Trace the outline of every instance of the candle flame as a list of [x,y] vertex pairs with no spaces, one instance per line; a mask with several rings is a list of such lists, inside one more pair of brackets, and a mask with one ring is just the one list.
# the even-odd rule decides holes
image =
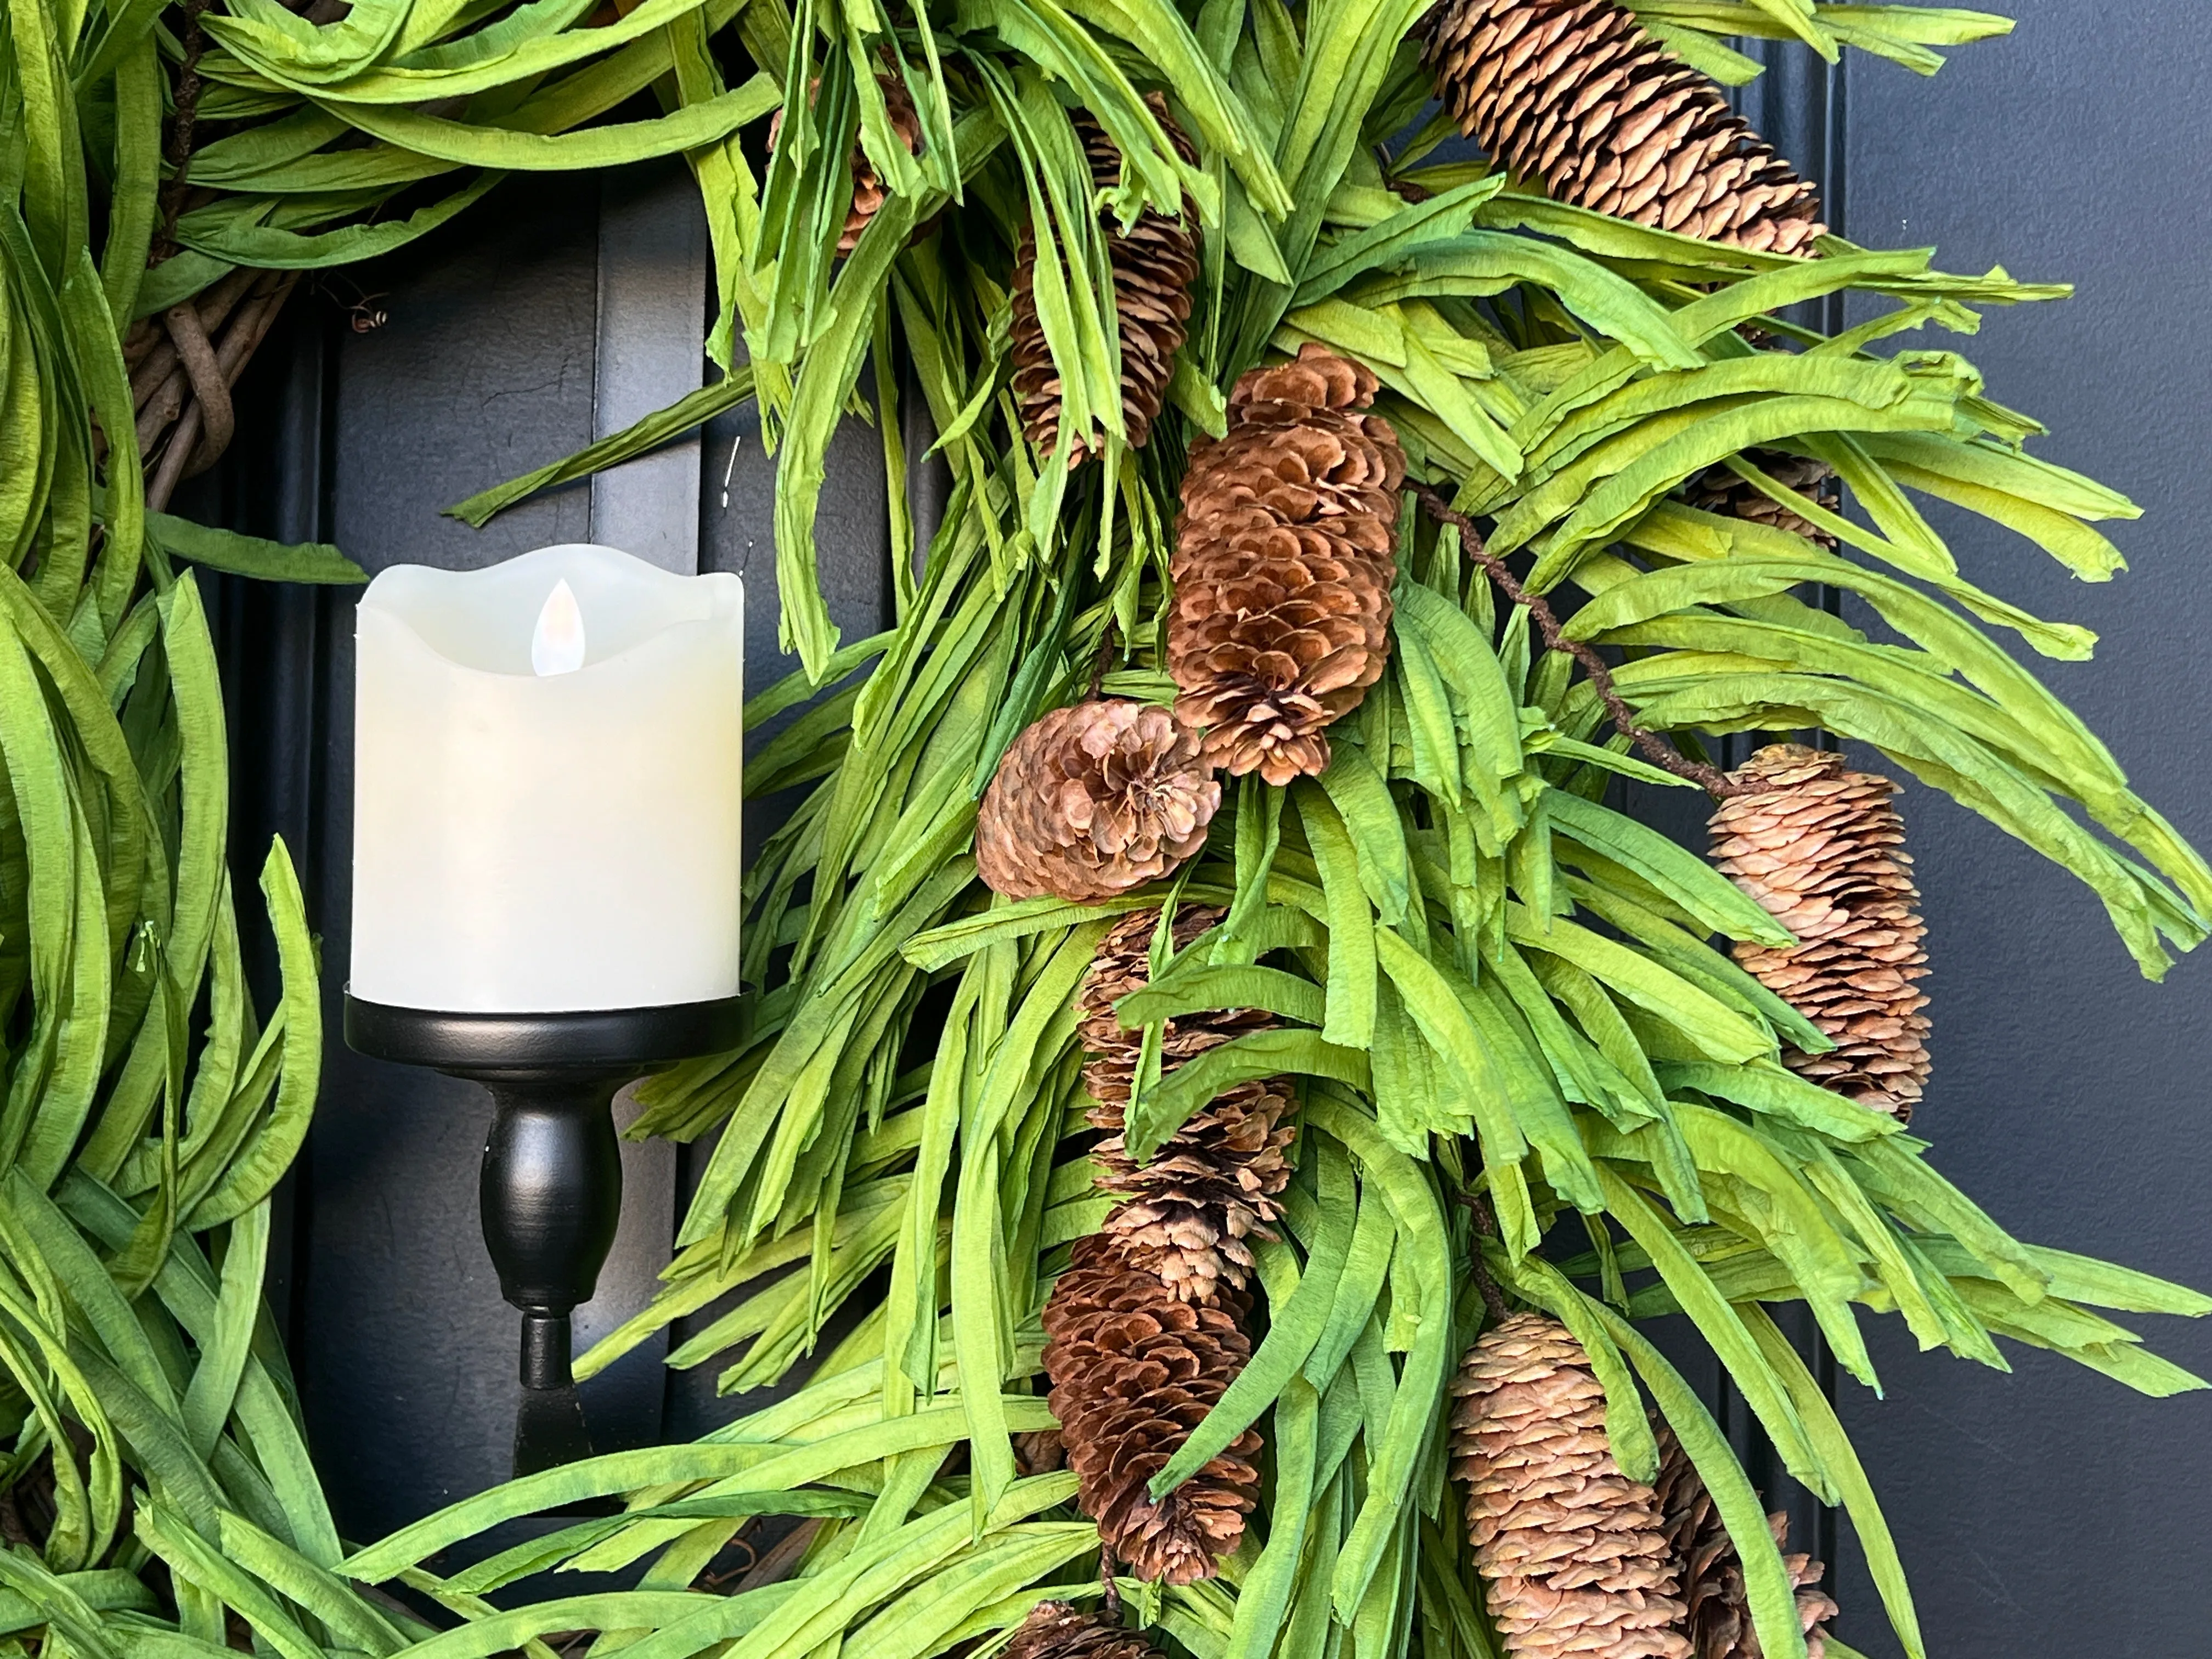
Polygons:
[[585,665],[586,638],[580,605],[565,578],[556,581],[538,617],[532,641],[531,659],[533,670],[541,678],[573,672]]

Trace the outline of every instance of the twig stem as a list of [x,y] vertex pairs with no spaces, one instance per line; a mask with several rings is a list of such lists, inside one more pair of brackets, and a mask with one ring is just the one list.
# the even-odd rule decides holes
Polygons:
[[1115,620],[1110,615],[1107,620],[1097,653],[1094,658],[1086,700],[1096,701],[1102,696],[1103,679],[1110,665],[1117,642],[1118,630]]
[[175,231],[188,187],[187,174],[191,154],[198,104],[204,84],[198,68],[206,44],[201,20],[211,0],[182,0],[184,23],[181,37],[183,53],[174,88],[174,108],[165,155],[173,173],[161,189],[162,218],[150,252],[149,265],[158,264],[176,252]]
[[1690,760],[1663,738],[1642,726],[1614,685],[1610,668],[1592,646],[1564,637],[1557,617],[1543,597],[1529,592],[1503,560],[1489,551],[1474,522],[1454,508],[1434,488],[1409,480],[1406,486],[1432,519],[1459,532],[1463,549],[1510,602],[1528,611],[1547,649],[1565,652],[1581,665],[1613,723],[1650,761],[1670,773],[1696,783],[1717,799],[1745,792],[1746,787],[1709,763]]
[[1496,1236],[1496,1221],[1488,1197],[1479,1193],[1462,1194],[1462,1200],[1472,1214],[1474,1235],[1469,1251],[1470,1269],[1478,1290],[1493,1323],[1502,1322],[1511,1312],[1501,1291],[1488,1270],[1482,1248],[1484,1239]]

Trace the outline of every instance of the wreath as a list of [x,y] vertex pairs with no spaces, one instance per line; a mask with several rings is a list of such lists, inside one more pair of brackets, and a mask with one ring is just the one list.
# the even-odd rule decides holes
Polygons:
[[[2212,873],[1993,629],[2069,662],[2093,643],[1968,581],[1915,498],[1979,513],[2097,581],[2122,566],[2097,524],[2136,515],[2125,498],[2028,452],[2039,428],[1928,335],[2066,291],[1852,245],[1722,93],[1758,72],[1731,37],[1873,52],[1923,71],[2008,21],[1956,9],[1807,0],[961,0],[886,8],[869,0],[12,0],[0,22],[0,1413],[15,1438],[0,1484],[6,1649],[89,1659],[181,1659],[234,1647],[299,1658],[592,1654],[1228,1659],[1418,1652],[1428,1659],[1848,1659],[1820,1569],[1772,1528],[1741,1462],[1644,1322],[1686,1314],[1791,1478],[1848,1515],[1904,1651],[1923,1659],[1905,1569],[1827,1392],[1769,1309],[1802,1304],[1840,1370],[1874,1384],[1858,1311],[1900,1319],[1919,1345],[2002,1368],[1998,1339],[2057,1351],[2150,1395],[2202,1387],[2106,1314],[2212,1311],[2195,1291],[2007,1234],[1944,1177],[1906,1123],[1929,1075],[1922,925],[1892,778],[1872,756],[1999,824],[2090,886],[2148,977],[2206,935]],[[248,994],[228,848],[222,690],[193,566],[296,581],[359,579],[337,549],[266,544],[172,515],[173,492],[239,435],[229,392],[301,277],[392,251],[533,171],[681,155],[698,181],[715,256],[714,382],[610,440],[452,508],[472,524],[754,400],[772,446],[786,678],[746,711],[785,722],[749,767],[749,791],[790,806],[749,875],[744,1043],[648,1080],[635,1134],[714,1141],[658,1297],[577,1364],[586,1376],[682,1316],[726,1308],[669,1356],[741,1397],[805,1368],[803,1383],[696,1443],[607,1454],[514,1480],[366,1545],[337,1535],[261,1297],[273,1191],[308,1130],[322,1047],[316,946],[281,842],[259,881],[283,976],[273,1010]],[[842,641],[817,585],[813,529],[831,434],[855,413],[881,434],[896,574],[894,627]],[[951,492],[926,545],[908,514],[896,362],[924,402]],[[1621,781],[1713,797],[1710,862],[1622,808]],[[485,1557],[489,1528],[566,1510],[569,1525]],[[629,1589],[562,1597],[541,1574],[628,1569]],[[1848,295],[1864,322],[1832,334],[1805,324],[1806,302]],[[1717,736],[1790,733],[1724,769]]]

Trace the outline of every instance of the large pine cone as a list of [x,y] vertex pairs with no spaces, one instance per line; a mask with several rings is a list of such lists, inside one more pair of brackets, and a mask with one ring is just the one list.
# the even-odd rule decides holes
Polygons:
[[1158,1504],[1146,1490],[1249,1360],[1252,1347],[1232,1308],[1181,1301],[1150,1269],[1130,1263],[1115,1241],[1097,1233],[1075,1243],[1071,1267],[1060,1277],[1043,1313],[1050,1404],[1079,1482],[1079,1507],[1097,1523],[1103,1542],[1141,1579],[1180,1585],[1213,1575],[1218,1559],[1235,1553],[1257,1495],[1259,1435],[1251,1429]]
[[[1741,520],[1799,536],[1832,553],[1838,547],[1836,538],[1757,489],[1724,465],[1715,465],[1693,480],[1686,489],[1690,505],[1706,512]],[[1745,457],[1769,477],[1815,505],[1834,512],[1839,504],[1834,488],[1835,472],[1824,463],[1775,451],[1753,450]]]
[[[1185,340],[1200,263],[1194,216],[1188,204],[1180,221],[1147,209],[1126,233],[1109,228],[1107,237],[1121,356],[1122,417],[1130,447],[1142,448],[1164,404],[1175,355]],[[1034,293],[1034,234],[1025,225],[1018,244],[1013,277],[1012,331],[1012,385],[1024,430],[1036,450],[1048,454],[1058,441],[1063,391],[1037,315]],[[1121,152],[1088,111],[1071,111],[1096,187],[1103,191],[1118,184],[1122,165]],[[1196,154],[1157,92],[1146,100],[1174,147],[1187,162]],[[1068,455],[1071,468],[1103,445],[1102,434],[1077,434]]]
[[1428,15],[1425,59],[1458,127],[1514,173],[1562,201],[1670,231],[1775,253],[1808,253],[1823,233],[1817,192],[1729,108],[1718,88],[1644,32],[1630,9],[1610,0],[1443,0]]
[[[1297,1133],[1288,1118],[1297,1102],[1287,1078],[1240,1083],[1194,1115],[1147,1164],[1137,1164],[1126,1155],[1122,1133],[1143,1035],[1121,1028],[1112,1010],[1116,1000],[1148,982],[1148,952],[1160,912],[1149,908],[1127,916],[1101,943],[1077,1001],[1080,1037],[1090,1055],[1084,1079],[1094,1102],[1088,1119],[1109,1136],[1091,1151],[1099,1189],[1124,1198],[1101,1230],[1121,1243],[1125,1261],[1155,1272],[1170,1291],[1185,1301],[1213,1302],[1223,1285],[1242,1290],[1254,1264],[1247,1238],[1267,1237],[1291,1171],[1285,1154]],[[1163,1075],[1207,1049],[1274,1022],[1261,1010],[1238,1009],[1205,1012],[1164,1022],[1161,1052]],[[1184,906],[1176,912],[1174,932],[1178,950],[1220,921],[1225,913],[1216,907]]]
[[1734,947],[1737,961],[1837,1043],[1835,1050],[1815,1055],[1786,1049],[1783,1058],[1798,1073],[1858,1103],[1908,1121],[1929,1074],[1928,999],[1915,988],[1929,969],[1901,819],[1891,803],[1899,786],[1886,776],[1848,770],[1841,756],[1784,744],[1759,750],[1732,778],[1761,787],[1724,800],[1711,818],[1711,853],[1718,866],[1801,941],[1783,949],[1741,941]]
[[[1752,1624],[1741,1558],[1702,1480],[1669,1429],[1657,1425],[1662,1461],[1656,1489],[1688,1612],[1685,1626],[1695,1659],[1763,1659],[1763,1650]],[[1808,1659],[1826,1659],[1826,1622],[1838,1615],[1838,1605],[1820,1587],[1825,1568],[1807,1554],[1784,1554],[1796,1594],[1798,1619],[1806,1639]],[[1787,1547],[1787,1516],[1778,1513],[1767,1518],[1777,1543]]]
[[1625,1477],[1613,1458],[1605,1426],[1605,1396],[1583,1351],[1565,1326],[1545,1314],[1521,1311],[1485,1332],[1467,1356],[1453,1391],[1459,1400],[1452,1418],[1454,1472],[1468,1486],[1467,1512],[1476,1565],[1487,1583],[1487,1604],[1510,1654],[1547,1659],[1692,1659],[1674,1567],[1654,1491]]
[[1051,711],[1019,734],[1003,757],[981,804],[976,832],[977,872],[993,890],[1015,899],[1049,895],[1082,903],[1110,897],[1169,873],[1202,846],[1220,798],[1220,787],[1200,757],[1200,745],[1164,708],[1126,699],[1107,699]]
[[1181,690],[1176,718],[1206,732],[1206,757],[1238,776],[1256,770],[1272,785],[1325,770],[1330,750],[1323,729],[1355,708],[1387,665],[1403,453],[1388,422],[1365,411],[1380,384],[1369,370],[1309,342],[1292,362],[1243,374],[1232,392],[1226,436],[1195,442],[1182,484],[1167,665]]
[[1047,1601],[1034,1606],[1004,1650],[1005,1659],[1158,1659],[1158,1653],[1142,1633],[1125,1628],[1099,1613],[1075,1608],[1064,1601]]

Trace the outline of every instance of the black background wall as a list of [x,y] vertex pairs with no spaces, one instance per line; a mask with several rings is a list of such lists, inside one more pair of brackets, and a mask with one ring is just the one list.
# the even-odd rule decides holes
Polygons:
[[[2000,398],[2053,424],[2037,452],[2130,490],[2149,515],[2118,536],[2137,568],[2108,587],[2079,585],[2027,544],[1962,520],[1940,520],[1970,575],[2043,613],[2086,622],[2105,636],[2094,665],[2037,664],[2187,835],[2212,846],[2212,592],[2202,574],[2212,335],[2194,322],[2212,284],[2207,42],[2177,8],[2031,0],[2014,38],[1962,50],[1936,82],[1856,57],[1842,86],[1791,57],[1745,100],[1762,125],[1847,201],[1850,234],[1871,246],[1938,245],[1942,265],[2079,283],[2073,302],[1994,313],[1967,350]],[[275,1269],[320,1462],[345,1531],[367,1539],[503,1475],[514,1331],[476,1233],[474,1170],[489,1109],[471,1088],[361,1060],[334,1040],[347,938],[350,596],[223,584],[219,603],[236,741],[240,873],[280,830],[302,863],[330,972],[331,1048],[321,1111],[290,1199],[292,1251]],[[191,507],[271,535],[330,537],[372,571],[403,561],[475,567],[548,542],[588,538],[588,491],[555,491],[472,532],[437,509],[592,439],[605,306],[604,215],[665,181],[643,174],[592,189],[520,177],[480,209],[366,276],[391,321],[358,335],[328,301],[300,306],[253,372],[269,449],[244,452]],[[1919,1121],[1943,1167],[2019,1234],[2212,1286],[2212,1139],[2199,1127],[2212,1060],[2212,961],[2185,962],[2160,989],[2141,982],[2086,891],[1963,810],[1919,792],[1908,803],[1932,928],[1939,1075]],[[1912,1352],[1893,1322],[1868,1322],[1887,1401],[1844,1382],[1842,1406],[1912,1567],[1932,1653],[1958,1659],[2089,1652],[2129,1658],[2205,1652],[2201,1589],[2212,1577],[2212,1395],[2154,1403],[2043,1354],[2014,1351],[2014,1376]],[[745,416],[715,421],[699,444],[698,566],[745,574],[751,608],[747,679],[757,690],[792,666],[775,654],[768,461]],[[833,465],[821,540],[832,608],[852,635],[881,625],[886,583],[875,438],[856,431]],[[650,1352],[591,1385],[586,1398],[623,1438],[690,1437],[726,1413],[707,1377],[663,1377]],[[600,1325],[642,1299],[680,1200],[683,1172],[634,1166],[634,1204]],[[1836,1573],[1845,1638],[1877,1656],[1894,1652],[1862,1562],[1846,1539]],[[2154,1337],[2179,1363],[2212,1373],[2212,1329],[2160,1324]]]

